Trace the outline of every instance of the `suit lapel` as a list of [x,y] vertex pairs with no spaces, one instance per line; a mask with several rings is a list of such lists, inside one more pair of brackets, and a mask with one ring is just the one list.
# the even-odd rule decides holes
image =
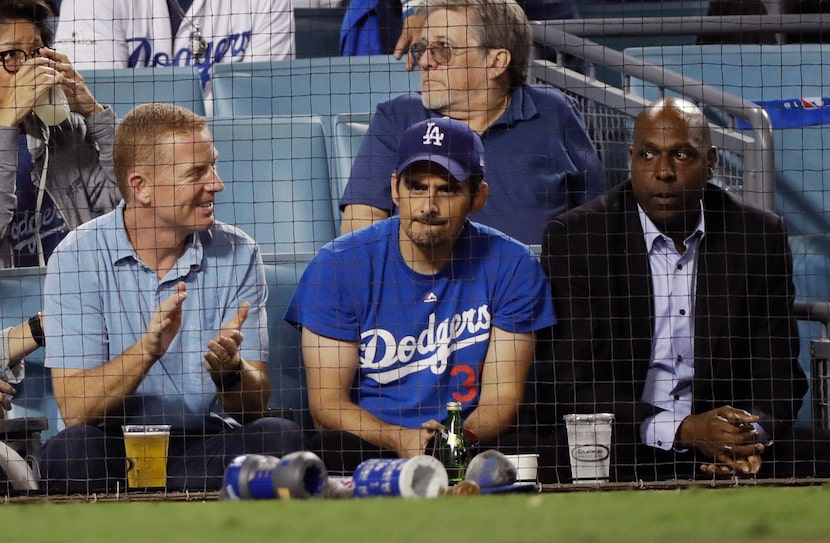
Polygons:
[[653,318],[652,289],[649,266],[644,237],[635,200],[629,184],[626,190],[621,193],[621,207],[624,211],[622,223],[618,232],[614,234],[614,243],[624,244],[624,252],[613,246],[611,252],[618,261],[611,263],[611,269],[624,271],[612,279],[616,283],[612,294],[621,298],[613,305],[621,312],[614,316],[620,320],[620,326],[628,326],[626,332],[618,337],[631,337],[632,378],[635,384],[637,394],[641,395],[648,369],[650,358],[654,323]]
[[727,264],[727,249],[725,241],[725,217],[721,206],[711,198],[704,198],[705,234],[699,249],[695,305],[695,379],[699,382],[708,380],[712,374],[713,354],[720,351],[718,338],[722,337],[721,330],[726,320],[720,316],[728,313],[729,295]]

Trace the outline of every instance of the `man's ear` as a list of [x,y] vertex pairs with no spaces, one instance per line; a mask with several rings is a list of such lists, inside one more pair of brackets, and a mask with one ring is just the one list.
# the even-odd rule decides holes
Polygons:
[[709,179],[712,179],[714,176],[715,169],[717,165],[717,149],[715,146],[711,146],[707,151],[707,162],[709,174]]
[[400,198],[399,196],[398,185],[399,183],[397,174],[393,172],[391,176],[391,180],[390,181],[391,185],[391,189],[392,199],[395,206],[400,207],[399,202]]
[[488,77],[491,81],[497,79],[503,75],[507,70],[513,57],[508,49],[490,49],[488,52]]
[[486,181],[482,181],[479,187],[479,191],[478,192],[473,199],[470,214],[476,213],[482,209],[486,203],[489,193],[489,186]]
[[134,201],[139,204],[150,205],[152,201],[152,197],[151,184],[147,178],[143,173],[136,171],[130,173],[128,180],[128,185],[131,191]]

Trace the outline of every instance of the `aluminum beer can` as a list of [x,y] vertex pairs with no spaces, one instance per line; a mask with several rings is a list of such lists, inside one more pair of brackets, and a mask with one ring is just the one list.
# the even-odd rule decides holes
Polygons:
[[230,463],[226,469],[222,488],[220,492],[220,499],[233,500],[262,499],[275,497],[271,483],[270,473],[280,460],[275,457],[266,455],[251,454],[238,456]]

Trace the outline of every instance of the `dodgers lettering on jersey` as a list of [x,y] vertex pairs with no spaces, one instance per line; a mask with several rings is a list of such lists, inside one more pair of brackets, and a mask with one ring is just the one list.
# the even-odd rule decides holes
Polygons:
[[472,308],[456,314],[436,324],[436,317],[434,313],[430,315],[427,327],[416,336],[410,335],[397,339],[391,331],[380,328],[368,330],[361,334],[360,357],[361,368],[366,377],[380,384],[388,384],[420,371],[430,370],[434,375],[441,375],[447,370],[450,356],[455,352],[489,340],[491,324],[491,317],[488,307],[485,303],[477,308]]
[[[243,57],[251,43],[252,32],[250,30],[245,32],[231,34],[219,40],[206,42],[206,47],[204,58],[194,63],[193,51],[191,47],[184,47],[175,52],[172,58],[167,52],[153,52],[153,42],[145,37],[126,38],[132,50],[128,58],[128,67],[133,68],[138,67],[179,66],[187,66],[194,65],[199,68],[201,81],[204,86],[210,79],[210,70],[213,64],[221,62],[226,58]],[[191,37],[188,43],[193,42]]]

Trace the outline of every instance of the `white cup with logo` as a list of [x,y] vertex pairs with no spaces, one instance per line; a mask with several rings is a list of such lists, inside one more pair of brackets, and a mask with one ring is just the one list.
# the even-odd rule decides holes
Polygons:
[[610,470],[610,460],[612,429],[615,414],[607,413],[595,414],[570,414],[563,417],[566,423],[569,448],[569,454],[573,484],[596,484],[608,482]]

